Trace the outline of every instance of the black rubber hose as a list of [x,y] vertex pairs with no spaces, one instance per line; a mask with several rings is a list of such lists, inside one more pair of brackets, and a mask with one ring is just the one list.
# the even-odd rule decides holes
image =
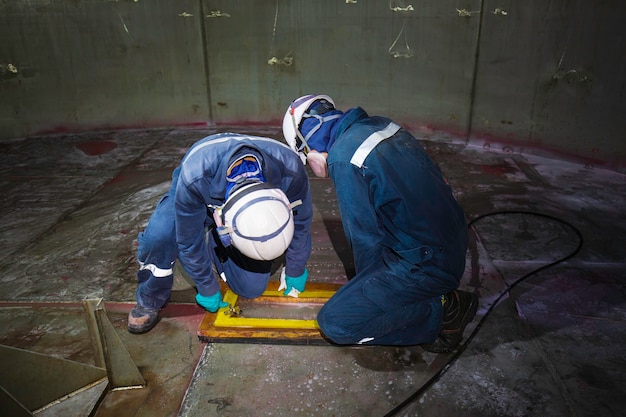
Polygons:
[[583,243],[583,237],[580,231],[574,226],[568,222],[559,218],[550,215],[528,211],[510,210],[504,210],[481,215],[472,220],[468,223],[468,227],[485,218],[497,215],[519,214],[536,216],[546,218],[564,225],[574,231],[578,238],[578,243],[575,249],[570,253],[564,257],[540,267],[524,275],[515,281],[500,294],[491,305],[467,339],[463,342],[442,368],[437,372],[416,391],[386,414],[384,417],[390,417],[395,415],[422,395],[436,382],[441,378],[454,363],[463,353],[481,328],[490,314],[499,303],[501,299],[520,283],[535,274],[567,260],[575,256],[581,250]]

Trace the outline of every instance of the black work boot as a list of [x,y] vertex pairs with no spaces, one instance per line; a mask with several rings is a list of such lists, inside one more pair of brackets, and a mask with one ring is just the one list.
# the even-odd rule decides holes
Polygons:
[[130,333],[139,334],[147,332],[153,328],[158,323],[158,309],[154,309],[143,307],[137,303],[130,312],[128,318],[128,330]]
[[478,298],[475,294],[458,290],[454,290],[443,297],[443,321],[441,330],[436,340],[431,344],[422,345],[423,349],[435,353],[447,353],[452,351],[458,347],[462,339],[464,329],[473,319],[476,313],[479,303]]

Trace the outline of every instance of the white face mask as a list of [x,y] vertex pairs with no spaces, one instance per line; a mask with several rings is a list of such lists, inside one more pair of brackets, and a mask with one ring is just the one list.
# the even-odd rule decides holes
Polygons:
[[317,177],[324,178],[328,176],[327,162],[326,159],[329,153],[325,152],[321,153],[311,149],[307,156],[307,161],[312,170]]

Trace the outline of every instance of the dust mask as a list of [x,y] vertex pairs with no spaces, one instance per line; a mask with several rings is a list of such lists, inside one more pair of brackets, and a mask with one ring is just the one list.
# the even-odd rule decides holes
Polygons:
[[312,170],[317,177],[324,178],[328,177],[328,170],[326,158],[328,154],[326,152],[320,153],[316,151],[310,151],[307,155],[307,161]]

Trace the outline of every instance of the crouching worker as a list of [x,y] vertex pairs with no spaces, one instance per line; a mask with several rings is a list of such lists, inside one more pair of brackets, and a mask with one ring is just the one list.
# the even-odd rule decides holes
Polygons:
[[336,109],[332,98],[322,95],[307,95],[292,102],[283,118],[283,133],[289,145],[305,159],[318,177],[330,176],[335,187],[345,233],[353,251],[356,275],[338,290],[319,311],[317,321],[324,335],[336,344],[399,345],[422,345],[427,351],[444,352],[454,350],[460,343],[464,329],[474,316],[478,305],[477,295],[457,290],[464,270],[468,238],[465,216],[438,168],[412,135],[387,118],[370,116],[360,107],[343,112]]
[[170,191],[160,199],[144,231],[139,234],[137,260],[140,266],[137,275],[136,304],[128,315],[128,330],[132,333],[145,333],[157,324],[159,311],[168,302],[173,284],[173,268],[177,258],[197,288],[196,302],[211,313],[228,305],[223,302],[217,275],[224,280],[231,290],[242,297],[256,298],[264,292],[270,278],[272,261],[285,253],[285,265],[281,279],[281,287],[286,295],[296,296],[304,289],[308,275],[306,264],[311,252],[310,228],[312,217],[312,205],[307,173],[301,159],[287,146],[273,139],[228,133],[209,136],[195,143],[189,150],[173,173]]

